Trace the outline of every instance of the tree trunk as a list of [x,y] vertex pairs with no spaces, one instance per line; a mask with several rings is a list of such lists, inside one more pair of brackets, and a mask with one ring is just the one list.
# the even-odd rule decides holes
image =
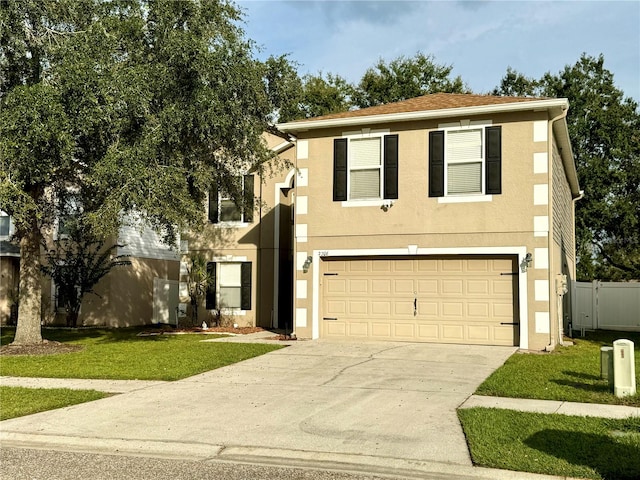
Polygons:
[[13,342],[14,345],[25,345],[42,343],[41,324],[41,301],[42,293],[40,263],[41,234],[36,220],[32,220],[30,231],[23,236],[20,242],[21,253],[20,270],[20,297],[18,319],[15,338]]

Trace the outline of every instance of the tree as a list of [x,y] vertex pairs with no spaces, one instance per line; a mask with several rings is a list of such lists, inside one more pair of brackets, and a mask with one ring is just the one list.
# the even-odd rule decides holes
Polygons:
[[452,66],[436,64],[433,56],[418,53],[412,58],[401,56],[387,63],[381,58],[374,67],[367,70],[356,87],[353,96],[353,103],[362,108],[404,100],[428,94],[441,92],[452,93],[463,93],[468,92],[460,77],[450,78]]
[[584,198],[577,202],[576,213],[578,279],[624,280],[640,278],[640,115],[637,102],[627,97],[615,86],[613,74],[604,67],[604,56],[594,57],[583,54],[574,65],[567,66],[557,74],[546,73],[540,80],[529,79],[509,69],[506,76],[494,93],[501,94],[519,94],[567,98],[570,104],[567,120],[580,183],[585,192]]
[[198,320],[198,311],[202,304],[209,287],[215,283],[215,271],[209,269],[205,258],[200,254],[192,254],[187,265],[187,285],[191,306],[191,311],[192,325],[199,325]]
[[115,251],[123,245],[114,244],[105,248],[105,241],[92,236],[81,224],[67,225],[65,238],[55,243],[52,249],[48,250],[45,255],[46,263],[41,266],[42,272],[53,280],[57,288],[57,305],[65,307],[67,326],[76,327],[80,309],[83,300],[86,295],[91,293],[96,294],[94,286],[115,267],[132,265],[125,255],[114,255]]
[[272,159],[261,137],[273,109],[264,86],[265,67],[253,58],[252,44],[237,25],[242,16],[237,8],[228,2],[211,0],[114,0],[108,3],[97,0],[3,0],[0,4],[0,198],[1,208],[12,216],[21,248],[20,311],[14,344],[40,343],[40,246],[70,190],[83,197],[83,220],[95,239],[115,236],[125,217],[132,212],[160,233],[168,243],[175,243],[179,230],[200,228],[203,218],[202,206],[210,186],[245,172],[253,165]]

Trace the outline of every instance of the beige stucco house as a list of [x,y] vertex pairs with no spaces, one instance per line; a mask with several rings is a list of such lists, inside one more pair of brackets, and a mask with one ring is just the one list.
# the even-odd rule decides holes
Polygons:
[[434,94],[386,105],[278,125],[294,142],[296,175],[294,183],[295,252],[294,317],[297,337],[509,345],[535,350],[552,349],[559,343],[570,304],[563,281],[575,279],[574,203],[580,194],[565,118],[569,103],[564,99],[515,98],[457,94]]

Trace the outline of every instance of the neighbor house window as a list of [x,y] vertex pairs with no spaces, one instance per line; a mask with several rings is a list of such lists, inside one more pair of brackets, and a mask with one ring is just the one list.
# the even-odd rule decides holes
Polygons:
[[348,137],[334,140],[334,178],[333,197],[334,201],[394,199],[398,199],[398,135],[386,135],[384,136],[360,137]]
[[212,188],[209,193],[209,221],[212,223],[251,223],[253,219],[254,195],[254,175],[245,175],[236,178],[230,189],[227,189],[216,186]]
[[501,127],[492,127],[433,131],[429,133],[429,196],[434,197],[464,195],[501,194]]
[[7,237],[10,235],[11,227],[11,223],[10,216],[6,215],[5,213],[0,211],[0,237]]
[[251,262],[209,262],[206,267],[212,282],[207,289],[206,298],[206,309],[222,309],[251,310],[252,266]]
[[73,193],[67,193],[64,198],[60,199],[59,210],[59,215],[57,221],[57,234],[58,238],[68,237],[71,232],[73,222],[83,210],[80,195]]

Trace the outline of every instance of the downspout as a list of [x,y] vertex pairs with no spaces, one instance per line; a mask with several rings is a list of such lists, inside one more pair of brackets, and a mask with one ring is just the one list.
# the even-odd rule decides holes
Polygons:
[[[566,118],[568,112],[568,108],[563,108],[562,112],[558,115],[550,120],[548,124],[548,201],[549,232],[548,241],[549,251],[548,255],[549,265],[552,269],[555,263],[553,263],[555,247],[553,235],[554,234],[553,211],[553,147],[554,143],[553,124],[558,121]],[[557,294],[556,281],[556,277],[550,275],[551,271],[548,271],[549,283],[549,298],[558,297],[556,303],[556,319],[558,323],[557,329],[551,328],[549,334],[550,338],[549,343],[545,349],[547,351],[552,351],[556,345],[556,334],[558,335],[557,340],[558,344],[563,345],[563,333],[560,303],[562,298]],[[552,305],[550,299],[549,304],[550,310]]]

